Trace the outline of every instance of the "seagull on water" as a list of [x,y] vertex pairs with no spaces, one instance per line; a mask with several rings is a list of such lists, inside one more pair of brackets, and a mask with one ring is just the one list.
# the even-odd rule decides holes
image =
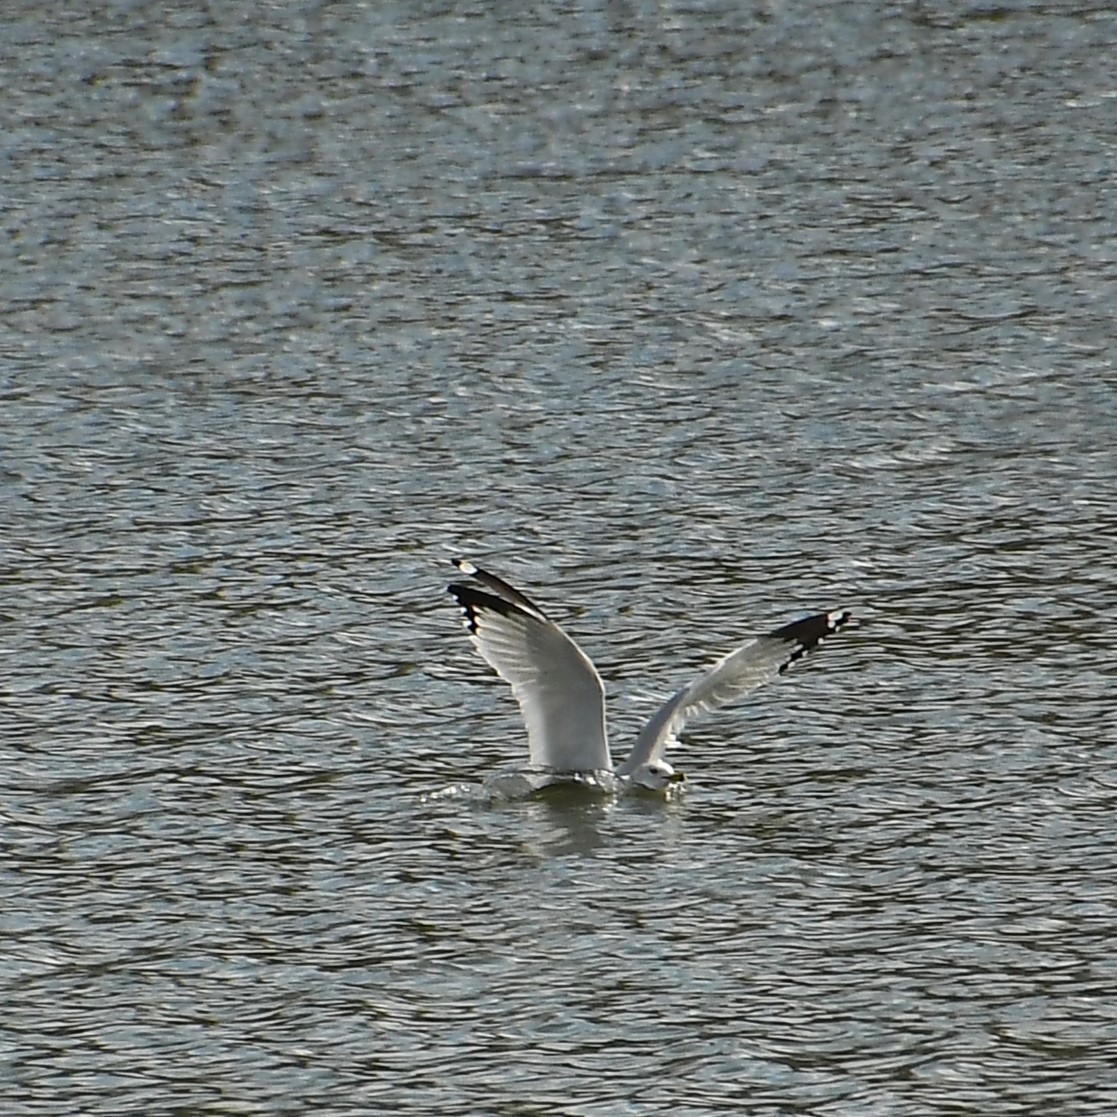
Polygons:
[[666,701],[644,726],[627,758],[614,768],[606,738],[603,682],[590,659],[542,609],[505,581],[460,558],[453,563],[471,581],[453,583],[447,588],[462,608],[464,624],[478,653],[512,688],[527,727],[530,764],[559,778],[611,775],[623,784],[661,792],[684,778],[663,757],[690,718],[738,699],[783,672],[851,620],[849,611],[833,611],[809,616],[748,640]]

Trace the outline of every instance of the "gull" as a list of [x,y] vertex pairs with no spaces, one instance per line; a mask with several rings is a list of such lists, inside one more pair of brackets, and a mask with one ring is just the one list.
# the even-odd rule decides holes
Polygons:
[[627,758],[614,768],[607,740],[603,682],[589,657],[541,608],[504,580],[460,558],[453,563],[471,581],[452,583],[447,589],[462,608],[464,624],[478,653],[511,687],[527,729],[530,764],[557,777],[614,776],[620,783],[658,792],[684,779],[663,757],[690,718],[736,700],[783,672],[851,620],[849,611],[818,613],[749,639],[667,700],[644,726]]

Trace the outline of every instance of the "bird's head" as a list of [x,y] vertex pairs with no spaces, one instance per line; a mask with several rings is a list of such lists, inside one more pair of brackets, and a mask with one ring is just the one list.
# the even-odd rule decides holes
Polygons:
[[658,760],[642,765],[633,772],[630,778],[633,785],[650,791],[661,792],[666,790],[685,781],[685,774],[675,771],[671,765],[662,760]]

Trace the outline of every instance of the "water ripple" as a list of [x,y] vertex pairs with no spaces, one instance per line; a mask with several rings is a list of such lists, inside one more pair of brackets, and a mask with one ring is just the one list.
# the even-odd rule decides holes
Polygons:
[[[1116,606],[1110,213],[1112,19],[1061,7],[815,5],[579,6],[564,11],[290,3],[249,11],[238,3],[141,19],[133,8],[13,8],[0,49],[15,96],[0,105],[7,160],[0,382],[3,661],[0,1096],[6,1114],[512,1114],[1098,1114],[1117,1111],[1112,817],[1117,793],[1108,619]],[[747,635],[819,608],[852,607],[864,626],[750,701],[689,726],[676,756],[689,788],[677,801],[492,794],[524,761],[523,728],[510,696],[468,649],[443,590],[449,556],[465,552],[508,572],[576,634],[605,676],[618,754],[661,698]]]

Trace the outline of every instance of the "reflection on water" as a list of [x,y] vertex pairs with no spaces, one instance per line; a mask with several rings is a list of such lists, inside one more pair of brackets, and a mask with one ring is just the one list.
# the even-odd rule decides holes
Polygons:
[[[305,7],[295,2],[249,12],[236,3],[144,21],[125,6],[75,14],[15,5],[4,36],[6,156],[0,498],[4,686],[0,967],[6,1009],[2,1106],[11,1114],[320,1113],[1070,1113],[1117,1112],[1113,947],[1117,752],[1107,618],[1116,607],[1111,309],[1117,298],[1109,211],[1112,19],[1059,7],[646,5],[471,12],[394,5]],[[748,634],[840,602],[865,623],[819,664],[689,728],[673,759],[689,774],[686,794],[671,802],[568,788],[494,795],[526,754],[516,705],[463,643],[444,588],[447,557],[465,552],[532,586],[602,669],[618,756],[662,698]]]
[[525,849],[542,861],[572,855],[590,854],[601,846],[604,840],[601,828],[614,804],[598,796],[595,800],[580,796],[576,799],[564,790],[559,797],[549,794],[544,798],[534,797],[523,813],[527,823],[527,832],[533,834],[533,840]]

